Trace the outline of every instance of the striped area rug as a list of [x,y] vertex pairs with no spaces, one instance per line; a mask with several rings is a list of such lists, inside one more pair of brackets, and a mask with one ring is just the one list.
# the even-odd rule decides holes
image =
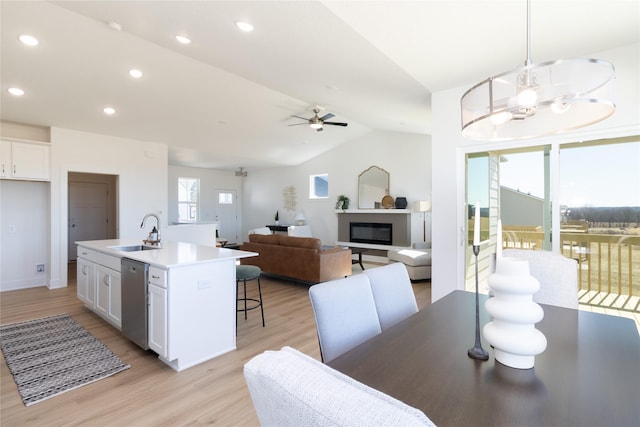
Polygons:
[[18,323],[0,326],[0,348],[25,405],[29,406],[52,397],[107,377],[131,367],[124,363],[102,343],[65,313],[54,316]]

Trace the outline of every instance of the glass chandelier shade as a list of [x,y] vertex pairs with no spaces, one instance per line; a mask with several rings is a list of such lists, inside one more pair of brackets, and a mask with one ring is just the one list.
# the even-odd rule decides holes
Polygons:
[[606,119],[615,112],[615,68],[610,62],[594,59],[563,59],[537,64],[528,65],[489,78],[477,84],[467,91],[461,98],[462,128],[463,135],[471,139],[500,141],[504,140],[523,139],[559,133],[590,125]]
[[500,141],[538,137],[569,131],[596,123],[605,119],[615,113],[615,68],[610,62],[594,59],[564,59],[535,64],[530,60],[530,18],[531,1],[527,0],[527,59],[522,67],[488,78],[469,89],[461,98],[462,134],[470,139]]

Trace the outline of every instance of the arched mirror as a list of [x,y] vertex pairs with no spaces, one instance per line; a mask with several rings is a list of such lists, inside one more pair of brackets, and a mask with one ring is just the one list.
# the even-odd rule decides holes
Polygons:
[[384,196],[389,194],[389,173],[385,170],[376,166],[372,166],[361,173],[358,178],[358,209],[370,209],[379,208],[382,200]]

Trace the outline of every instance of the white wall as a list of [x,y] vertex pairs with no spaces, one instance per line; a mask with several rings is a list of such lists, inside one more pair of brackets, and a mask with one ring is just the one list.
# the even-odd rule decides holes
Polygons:
[[60,128],[51,128],[52,153],[51,164],[52,168],[51,191],[51,239],[50,243],[51,273],[49,286],[53,288],[67,286],[67,216],[68,196],[67,177],[69,172],[97,173],[118,175],[118,237],[123,238],[145,238],[149,230],[140,230],[140,223],[145,214],[153,212],[160,216],[162,227],[167,227],[167,209],[168,152],[166,145],[107,136]]
[[[464,289],[464,258],[465,202],[464,194],[465,184],[464,160],[466,152],[477,152],[510,147],[519,147],[597,139],[605,137],[614,137],[636,135],[640,134],[640,45],[636,44],[586,56],[610,61],[616,67],[617,109],[614,115],[605,121],[581,130],[553,137],[498,144],[483,143],[464,139],[461,134],[460,113],[460,98],[476,81],[460,87],[434,93],[432,97],[433,124],[432,157],[438,161],[432,162],[433,198],[432,222],[437,225],[433,228],[432,283],[432,300],[436,301],[456,289]],[[477,76],[479,81],[489,76]]]
[[[285,187],[294,185],[297,195],[297,211],[303,212],[314,236],[320,238],[324,244],[331,245],[337,241],[337,217],[335,211],[335,205],[338,195],[343,194],[349,197],[351,201],[350,209],[357,208],[358,191],[357,186],[359,174],[373,164],[390,172],[390,195],[394,197],[403,196],[407,197],[409,209],[415,200],[431,200],[431,188],[430,171],[431,159],[430,152],[431,144],[429,135],[419,135],[377,131],[368,134],[298,166],[283,168],[259,170],[249,170],[244,185],[244,211],[243,236],[251,229],[273,223],[276,210],[280,212],[280,223],[293,223],[294,212],[284,211],[283,192]],[[317,200],[309,199],[309,175],[325,173],[329,175],[329,199]],[[416,213],[412,222],[412,241],[422,241],[422,215]],[[427,215],[427,227],[429,227],[429,215]]]
[[200,209],[199,213],[200,217],[199,222],[215,222],[216,220],[214,209],[214,192],[216,189],[227,190],[235,190],[238,196],[238,202],[241,207],[242,197],[242,177],[236,177],[234,171],[228,171],[209,169],[178,166],[169,165],[168,170],[168,199],[169,203],[168,212],[168,220],[170,224],[178,222],[178,209],[177,205],[178,197],[178,187],[177,183],[179,177],[200,178],[200,199],[199,203]]
[[[47,285],[50,268],[48,247],[49,243],[49,183],[22,181],[0,180],[0,291],[37,286]],[[0,121],[0,133],[2,137],[45,142],[50,142],[50,128],[5,121]],[[45,273],[36,273],[35,264],[45,264]]]
[[[48,217],[49,207],[49,182],[42,182],[0,180],[0,291],[19,289],[37,286],[46,286],[49,267],[48,247],[49,225]],[[45,264],[45,273],[37,273],[35,266],[39,264]]]

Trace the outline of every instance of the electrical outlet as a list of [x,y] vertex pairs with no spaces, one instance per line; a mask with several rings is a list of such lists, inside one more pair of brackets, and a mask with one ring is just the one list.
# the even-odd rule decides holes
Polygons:
[[45,264],[40,264],[36,265],[36,271],[39,272],[45,272]]

